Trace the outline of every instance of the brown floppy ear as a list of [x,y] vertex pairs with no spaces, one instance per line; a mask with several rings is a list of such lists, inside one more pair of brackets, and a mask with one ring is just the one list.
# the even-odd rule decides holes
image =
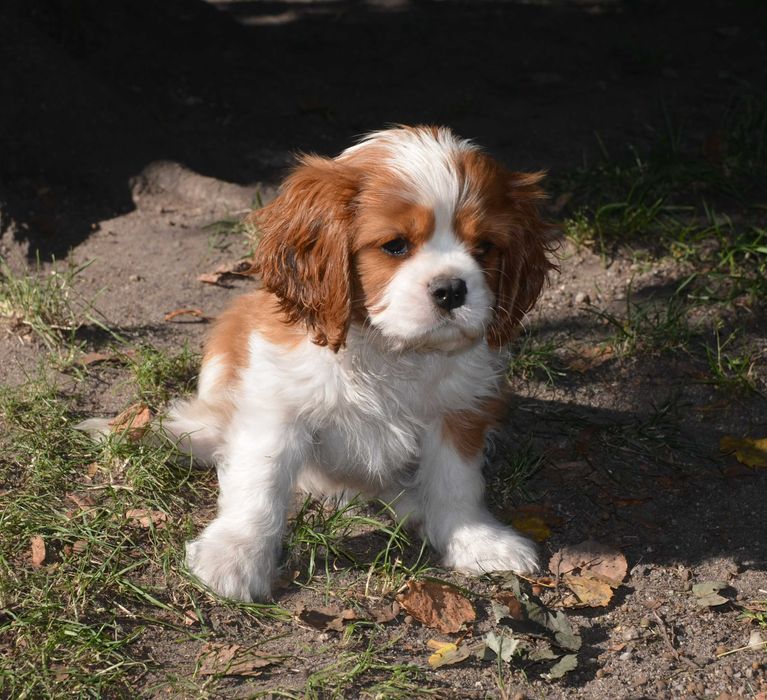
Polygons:
[[255,253],[254,271],[260,274],[264,288],[275,294],[290,323],[304,322],[313,334],[313,341],[337,351],[344,345],[351,314],[351,291],[350,246],[354,225],[353,201],[357,193],[358,179],[354,170],[347,165],[316,156],[305,156],[283,184],[279,195],[266,207],[253,213],[252,217],[263,234]]
[[547,255],[552,252],[551,227],[540,215],[539,204],[547,196],[539,185],[545,173],[510,173],[508,181],[508,196],[511,225],[508,238],[508,245],[500,251],[498,282],[496,297],[495,318],[488,330],[488,343],[494,347],[501,347],[513,339],[520,324],[539,296],[550,271],[556,268]]

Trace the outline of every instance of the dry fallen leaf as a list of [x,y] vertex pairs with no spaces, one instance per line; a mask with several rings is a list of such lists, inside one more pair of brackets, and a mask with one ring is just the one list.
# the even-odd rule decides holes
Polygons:
[[521,602],[513,592],[509,591],[499,591],[493,597],[491,601],[491,605],[497,623],[499,623],[505,618],[509,618],[513,620],[521,620],[525,619],[525,614]]
[[161,511],[140,508],[127,510],[125,515],[131,525],[147,528],[153,525],[158,528],[162,528],[168,520],[168,515]]
[[128,439],[135,442],[141,439],[148,428],[152,419],[152,414],[148,406],[139,403],[129,407],[108,423],[114,433],[127,433]]
[[692,586],[692,593],[695,600],[695,604],[699,607],[718,607],[731,601],[718,593],[728,587],[728,583],[721,581],[705,581],[697,583]]
[[452,665],[460,662],[468,658],[471,654],[471,650],[465,647],[458,647],[455,643],[449,642],[441,642],[437,640],[429,640],[426,645],[435,651],[429,656],[428,661],[429,665],[433,668],[437,668],[446,665]]
[[598,579],[587,576],[564,575],[563,580],[564,584],[573,592],[574,597],[565,598],[562,603],[564,607],[600,607],[607,606],[610,602],[613,596],[613,590],[609,583]]
[[549,570],[556,575],[561,576],[566,574],[579,575],[598,579],[607,583],[614,588],[619,586],[627,574],[628,568],[625,556],[618,550],[592,540],[588,540],[578,544],[564,547],[552,556],[549,563]]
[[257,676],[262,673],[261,668],[280,662],[279,658],[262,656],[253,650],[243,650],[238,644],[227,644],[210,642],[203,645],[197,659],[199,665],[198,670],[199,675],[250,676]]
[[350,609],[339,611],[329,608],[307,609],[302,607],[297,610],[296,615],[299,620],[312,627],[321,631],[335,631],[342,632],[344,628],[344,624],[350,621],[357,619],[356,613]]
[[398,596],[399,602],[403,609],[414,618],[428,627],[436,629],[445,633],[454,633],[460,631],[464,624],[475,621],[476,615],[475,610],[469,601],[453,587],[443,583],[428,581],[408,581],[407,590]]
[[87,366],[107,362],[119,361],[120,360],[119,356],[111,354],[106,354],[98,352],[88,352],[81,356],[78,361],[82,366]]
[[578,348],[575,355],[569,358],[566,365],[567,369],[583,374],[605,363],[613,357],[614,351],[612,347],[603,347],[595,346],[593,347],[582,347]]
[[198,281],[209,284],[218,285],[225,279],[230,276],[247,276],[252,273],[253,265],[252,260],[245,258],[230,264],[220,266],[212,273],[208,273],[202,274],[197,277]]
[[534,515],[521,515],[513,518],[511,523],[513,527],[522,533],[527,535],[539,543],[545,542],[551,535],[552,531],[546,523],[541,517]]
[[38,535],[36,535],[30,538],[30,543],[31,563],[33,567],[38,568],[43,565],[46,557],[46,549],[43,538]]
[[198,308],[180,308],[165,314],[164,319],[166,322],[170,322],[179,317],[184,316],[192,316],[198,320],[193,322],[207,322],[209,319],[204,314],[202,310]]
[[725,436],[720,439],[720,450],[724,453],[730,454],[734,452],[736,459],[743,464],[754,469],[767,468],[767,438],[756,439],[748,438],[739,438],[731,436]]

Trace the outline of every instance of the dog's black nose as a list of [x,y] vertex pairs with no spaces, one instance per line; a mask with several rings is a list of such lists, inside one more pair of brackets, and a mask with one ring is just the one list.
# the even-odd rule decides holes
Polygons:
[[465,303],[467,289],[465,281],[459,278],[439,278],[434,280],[429,284],[428,289],[435,303],[438,307],[447,311],[460,307]]

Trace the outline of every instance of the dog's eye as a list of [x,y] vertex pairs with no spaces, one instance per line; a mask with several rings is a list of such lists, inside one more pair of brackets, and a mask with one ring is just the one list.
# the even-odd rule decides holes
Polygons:
[[410,249],[410,244],[408,240],[401,236],[400,236],[380,246],[382,250],[389,255],[396,257],[404,256]]
[[488,241],[480,241],[473,247],[472,253],[475,257],[479,258],[483,257],[489,253],[495,247],[494,244]]

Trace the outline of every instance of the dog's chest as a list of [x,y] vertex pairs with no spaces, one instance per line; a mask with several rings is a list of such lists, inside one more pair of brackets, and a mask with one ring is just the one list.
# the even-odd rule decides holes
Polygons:
[[341,359],[341,369],[331,380],[338,383],[327,395],[333,399],[314,414],[315,421],[312,430],[316,461],[327,471],[342,473],[354,473],[362,477],[386,480],[386,475],[417,462],[424,430],[440,428],[440,418],[449,412],[473,408],[478,401],[494,392],[497,380],[494,364],[481,350],[460,356],[426,355],[405,356],[397,358],[360,357],[350,353]]

